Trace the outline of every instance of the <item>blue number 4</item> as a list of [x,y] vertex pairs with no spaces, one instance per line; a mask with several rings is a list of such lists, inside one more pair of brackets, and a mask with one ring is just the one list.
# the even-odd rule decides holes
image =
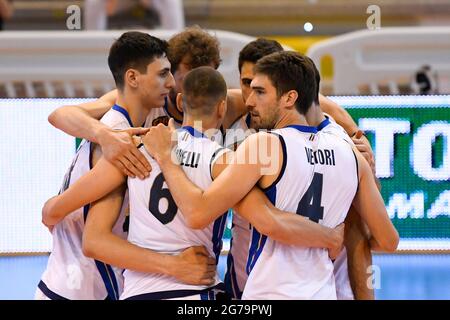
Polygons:
[[308,189],[300,201],[296,213],[298,214],[307,217],[314,222],[318,223],[320,219],[323,219],[323,215],[324,207],[321,206],[322,191],[323,183],[323,175],[319,173],[314,173],[313,179]]

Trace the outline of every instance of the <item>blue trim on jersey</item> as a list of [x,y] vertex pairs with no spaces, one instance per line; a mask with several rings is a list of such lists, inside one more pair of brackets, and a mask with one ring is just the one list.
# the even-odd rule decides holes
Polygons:
[[247,115],[245,119],[245,122],[248,128],[250,128],[251,121],[251,117],[250,113],[247,113]]
[[88,204],[84,206],[83,209],[83,214],[84,222],[86,222],[87,216],[90,208],[90,204]]
[[[181,122],[183,121],[178,120],[169,112],[168,107],[168,100],[166,96],[165,100],[165,104],[164,104],[163,108],[169,117],[173,118],[175,122],[177,122],[179,124],[183,123]],[[183,112],[180,112],[182,116],[183,116]]]
[[317,127],[308,126],[298,125],[290,125],[285,127],[286,128],[293,128],[299,131],[309,133],[317,133],[318,131]]
[[59,295],[48,288],[46,284],[41,280],[38,285],[38,287],[42,292],[45,296],[52,300],[70,300],[60,295]]
[[320,131],[331,123],[331,122],[326,116],[325,120],[324,120],[317,126],[317,130]]
[[124,115],[128,122],[131,127],[134,127],[132,123],[131,119],[127,110],[120,106],[116,104],[112,107],[112,109],[117,111]]
[[[268,236],[263,235],[257,231],[257,229],[253,226],[251,245],[249,251],[249,255],[246,270],[249,275],[255,265],[265,245]],[[276,199],[276,192],[277,194],[276,184],[272,184],[270,188],[265,189],[265,193],[267,197],[275,207]]]
[[[117,280],[115,274],[110,266],[100,261],[94,259],[95,263],[104,283],[106,290],[108,295],[107,295],[106,299],[111,300],[119,300],[119,294]],[[90,207],[90,204],[88,204],[83,207],[83,211],[84,221],[86,222]],[[91,149],[92,147],[92,143],[89,149],[89,168],[91,169],[93,168],[92,157],[93,153]],[[120,108],[119,106],[115,105],[113,108],[116,106]],[[126,117],[129,115],[126,113]],[[115,110],[122,112],[116,109]],[[127,111],[123,109],[125,112]]]
[[96,260],[94,260],[98,270],[99,271],[105,285],[108,294],[107,298],[110,300],[119,300],[119,295],[117,281],[114,273],[111,267],[111,266],[108,265],[100,261]]
[[237,279],[236,271],[234,265],[234,259],[231,253],[232,242],[232,238],[230,242],[231,243],[230,248],[230,250],[227,257],[227,270],[224,279],[225,286],[225,290],[232,298],[239,299],[239,301],[242,297],[242,292],[241,292],[238,284]]
[[225,227],[227,215],[227,212],[220,217],[215,220],[213,227],[212,244],[213,242],[213,251],[215,255],[216,260],[216,264],[218,264],[220,254],[222,247],[222,243],[223,245],[222,239]]
[[253,226],[251,246],[250,245],[249,254],[246,269],[247,274],[251,274],[250,273],[253,268],[263,249],[267,239],[267,236],[263,235],[257,231],[258,230],[254,227]]
[[200,293],[200,300],[204,301],[209,300],[208,292],[204,292]]
[[280,134],[273,132],[271,133],[275,135],[279,138],[281,146],[282,146],[283,158],[282,166],[279,174],[275,181],[269,186],[268,187],[263,189],[265,192],[272,188],[276,186],[276,184],[280,181],[284,174],[286,168],[287,162],[287,149],[286,144],[284,138]]
[[183,129],[188,132],[191,136],[199,138],[206,138],[206,136],[201,132],[197,130],[190,126],[184,126],[180,129]]

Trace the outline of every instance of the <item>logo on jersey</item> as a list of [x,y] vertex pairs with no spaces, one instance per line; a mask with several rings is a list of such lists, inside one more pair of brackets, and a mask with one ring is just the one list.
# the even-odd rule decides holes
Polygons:
[[169,117],[167,116],[161,116],[157,118],[152,121],[152,126],[156,126],[161,123],[167,126],[169,121]]

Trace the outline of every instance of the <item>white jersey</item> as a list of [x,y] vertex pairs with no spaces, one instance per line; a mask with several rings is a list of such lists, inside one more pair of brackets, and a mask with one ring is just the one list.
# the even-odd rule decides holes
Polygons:
[[[153,167],[150,176],[144,180],[128,178],[128,184],[130,199],[130,223],[128,240],[135,245],[162,253],[171,254],[177,254],[191,246],[205,246],[211,256],[215,256],[218,261],[222,243],[222,237],[226,220],[226,213],[202,230],[196,230],[189,228],[183,215],[178,209],[169,191],[163,175],[156,161],[142,148],[141,150]],[[205,189],[212,183],[211,169],[216,159],[227,150],[222,147],[191,127],[183,127],[178,133],[178,145],[176,153],[188,178],[200,188]],[[210,289],[205,286],[199,286],[183,284],[172,277],[160,274],[143,273],[130,270],[126,270],[124,274],[125,284],[124,292],[120,299],[162,299],[179,298],[196,295]],[[216,285],[220,283],[219,279],[216,275]]]
[[[224,280],[227,293],[231,295],[232,298],[239,299],[241,298],[244,287],[248,277],[246,270],[246,266],[248,258],[251,231],[251,227],[249,222],[233,211],[232,218],[232,225],[231,230],[232,236],[230,242],[230,249],[227,258],[227,268]],[[250,114],[247,114],[234,122],[226,132],[224,143],[224,146],[232,150],[236,150],[240,143],[243,141],[252,133],[249,129]]]
[[[265,192],[267,196],[278,209],[291,212],[297,212],[322,225],[333,228],[344,221],[358,187],[358,178],[356,158],[349,144],[333,135],[318,133],[315,127],[299,126],[290,126],[272,132],[280,137],[284,155],[282,168],[279,177]],[[253,228],[247,268],[249,275],[243,294],[243,299],[336,299],[336,292],[333,265],[329,258],[327,249],[290,246],[279,243],[261,234]]]
[[[182,122],[178,120],[172,115],[170,113],[168,109],[168,104],[167,99],[164,107],[160,108],[152,108],[149,113],[143,126],[149,128],[149,127],[156,126],[161,123],[168,126],[169,119],[173,117],[175,126],[178,130],[181,126]],[[217,129],[212,130],[208,130],[207,135],[211,140],[216,142],[221,145],[223,144],[223,135],[221,131]]]
[[175,125],[178,129],[181,125],[181,122],[175,118],[170,114],[168,110],[167,101],[164,107],[158,108],[152,108],[146,118],[145,122],[144,127],[149,127],[156,126],[161,123],[165,125],[167,125],[170,118],[173,118],[175,122]]
[[[84,226],[89,210],[89,205],[72,212],[56,225],[52,231],[53,241],[53,248],[48,260],[47,267],[42,276],[39,288],[49,299],[81,299],[85,300],[98,299],[118,299],[123,288],[122,270],[84,256],[82,249],[82,237]],[[92,145],[89,141],[83,140],[64,179],[60,194],[92,168]],[[131,127],[131,121],[126,110],[116,105],[102,117],[101,122],[115,129],[125,129]],[[114,227],[113,232],[117,235],[125,239],[127,228],[125,221],[128,204],[126,195],[119,218]]]
[[[334,273],[336,286],[337,300],[354,300],[354,297],[350,282],[348,271],[348,265],[347,252],[345,246],[334,262]],[[319,124],[318,129],[320,132],[331,134],[341,138],[346,141],[351,145],[354,146],[353,142],[345,130],[328,116],[326,116],[327,118]]]

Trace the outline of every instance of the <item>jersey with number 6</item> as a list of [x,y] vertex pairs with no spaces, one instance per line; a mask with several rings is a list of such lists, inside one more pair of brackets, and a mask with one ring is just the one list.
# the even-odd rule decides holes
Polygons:
[[[226,220],[226,214],[221,216],[207,227],[201,230],[196,230],[189,228],[183,215],[178,209],[157,163],[147,152],[144,147],[140,149],[149,161],[152,167],[151,175],[144,180],[128,178],[128,184],[130,199],[130,223],[128,240],[138,246],[162,253],[177,254],[191,246],[205,246],[210,255],[218,260],[222,245],[222,237]],[[191,127],[182,127],[178,132],[178,144],[176,152],[177,157],[188,178],[200,188],[205,189],[212,183],[211,168],[219,157],[228,150],[209,139],[201,133]],[[172,277],[160,274],[143,273],[130,270],[124,271],[125,285],[122,299],[137,299],[144,296],[149,299],[168,298],[168,294],[179,298],[192,295],[208,287],[183,284]],[[220,282],[216,275],[216,285]],[[189,294],[183,295],[183,291]]]
[[[357,190],[358,178],[356,158],[350,145],[342,139],[330,134],[318,133],[316,127],[299,126],[295,125],[272,131],[279,137],[284,155],[280,175],[272,185],[265,190],[267,196],[277,208],[285,211],[296,212],[313,221],[332,228],[343,222]],[[328,255],[328,250],[320,248],[296,247],[279,243],[259,233],[257,229],[253,228],[247,268],[249,275],[243,294],[243,299],[336,299],[335,279],[333,273],[333,264]]]

